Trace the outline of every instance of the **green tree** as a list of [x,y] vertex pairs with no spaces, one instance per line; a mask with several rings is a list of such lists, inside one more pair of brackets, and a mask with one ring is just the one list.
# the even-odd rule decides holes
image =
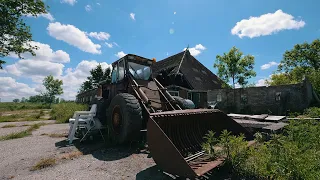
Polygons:
[[104,81],[108,81],[106,82],[109,83],[111,82],[111,70],[112,69],[108,68],[104,70],[103,70],[101,65],[99,64],[98,66],[90,71],[90,76],[86,78],[88,79],[81,85],[79,92],[83,92],[92,89],[97,88],[100,82]]
[[28,102],[35,103],[45,102],[44,101],[44,100],[43,96],[39,95],[34,95],[36,96],[30,96]]
[[18,99],[13,99],[13,102],[18,103],[19,103],[20,100]]
[[20,102],[25,103],[23,102],[27,102],[26,98],[24,97],[22,97]]
[[45,101],[50,104],[54,102],[55,98],[56,95],[60,95],[63,94],[63,88],[62,90],[63,81],[58,79],[54,79],[52,75],[50,75],[44,78],[46,79],[43,80],[43,84],[46,89],[46,92],[43,94],[45,98]]
[[[36,46],[32,46],[28,43],[32,40],[32,35],[30,31],[30,27],[26,25],[25,20],[22,18],[26,15],[30,15],[35,16],[42,13],[47,13],[47,8],[42,0],[0,0],[0,25],[1,23],[0,30],[0,57],[2,58],[9,55],[9,53],[17,54],[21,58],[21,53],[29,52],[33,55],[35,55],[33,50],[38,48]],[[2,69],[2,64],[7,63],[0,59],[0,69]]]
[[281,71],[290,72],[297,67],[299,67],[306,71],[309,71],[310,69],[318,71],[320,67],[320,40],[316,38],[316,40],[309,44],[306,42],[302,44],[296,44],[293,49],[286,51],[283,56],[283,59],[278,67],[278,70]]
[[278,67],[278,72],[277,72],[271,76],[270,80],[267,80],[266,83],[270,85],[274,85],[293,84],[301,82],[304,78],[308,78],[311,83],[316,91],[316,92],[320,93],[320,40],[316,39],[311,43],[296,44],[293,49],[285,52],[282,60]]
[[238,49],[236,47],[232,47],[230,51],[228,53],[224,53],[222,56],[218,55],[216,57],[216,62],[214,63],[214,67],[219,69],[218,70],[218,76],[226,83],[228,83],[231,79],[233,87],[234,88],[235,88],[235,84],[238,83],[242,86],[244,86],[249,83],[248,82],[247,80],[252,77],[256,77],[256,72],[253,70],[254,66],[254,57],[251,55],[246,55],[244,56],[242,52]]

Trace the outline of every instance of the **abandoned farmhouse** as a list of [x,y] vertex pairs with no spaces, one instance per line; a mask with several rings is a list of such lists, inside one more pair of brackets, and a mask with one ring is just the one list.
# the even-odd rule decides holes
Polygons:
[[[207,108],[209,104],[215,104],[217,108],[227,113],[265,114],[284,115],[289,112],[298,112],[303,110],[316,103],[320,103],[320,99],[313,89],[312,86],[307,79],[300,83],[296,84],[276,86],[268,86],[231,89],[222,87],[223,82],[213,73],[194,57],[186,50],[162,60],[158,61],[152,65],[152,74],[168,91],[172,95],[192,100],[197,108]],[[97,89],[92,89],[94,90],[84,92],[77,95],[76,101],[84,103],[91,101],[93,97],[97,94]]]

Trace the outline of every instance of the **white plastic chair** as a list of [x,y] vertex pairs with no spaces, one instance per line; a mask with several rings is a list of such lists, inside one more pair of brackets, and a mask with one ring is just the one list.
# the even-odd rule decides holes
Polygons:
[[96,116],[97,106],[96,104],[93,104],[90,110],[91,111],[76,111],[73,116],[73,117],[69,119],[69,126],[70,126],[68,138],[69,139],[69,143],[70,145],[73,141],[75,133],[77,128],[85,128],[87,131],[83,137],[80,141],[82,141],[91,130],[95,129],[99,129],[101,135],[103,136],[101,131],[100,130],[102,128],[102,124],[101,123],[98,119],[94,118]]

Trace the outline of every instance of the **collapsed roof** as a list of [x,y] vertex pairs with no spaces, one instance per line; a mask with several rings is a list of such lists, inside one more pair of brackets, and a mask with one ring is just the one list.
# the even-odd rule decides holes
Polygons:
[[[179,53],[162,60],[155,63],[152,68],[154,76],[165,86],[174,85],[181,86],[187,88],[187,89],[204,90],[221,89],[222,81],[206,67],[190,54],[189,50],[187,50],[183,59],[184,51]],[[182,57],[183,60],[181,64]],[[181,65],[179,69],[180,62]]]

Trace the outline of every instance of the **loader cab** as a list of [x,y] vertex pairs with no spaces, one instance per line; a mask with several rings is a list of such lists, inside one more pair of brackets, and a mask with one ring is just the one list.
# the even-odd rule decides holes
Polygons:
[[152,60],[135,55],[131,54],[129,54],[112,63],[111,82],[111,84],[107,85],[104,86],[103,91],[106,93],[103,93],[105,98],[109,99],[109,101],[119,93],[124,93],[130,91],[128,88],[129,82],[130,84],[129,76],[133,77],[136,81],[142,81],[146,82],[151,80],[152,78],[152,72],[151,67],[155,60]]
[[141,57],[136,55],[129,54],[124,57],[120,59],[112,64],[113,69],[111,75],[111,83],[113,84],[122,83],[122,81],[126,79],[127,75],[131,74],[136,80],[143,80],[147,81],[150,80],[152,73],[151,67],[155,60],[152,60]]

